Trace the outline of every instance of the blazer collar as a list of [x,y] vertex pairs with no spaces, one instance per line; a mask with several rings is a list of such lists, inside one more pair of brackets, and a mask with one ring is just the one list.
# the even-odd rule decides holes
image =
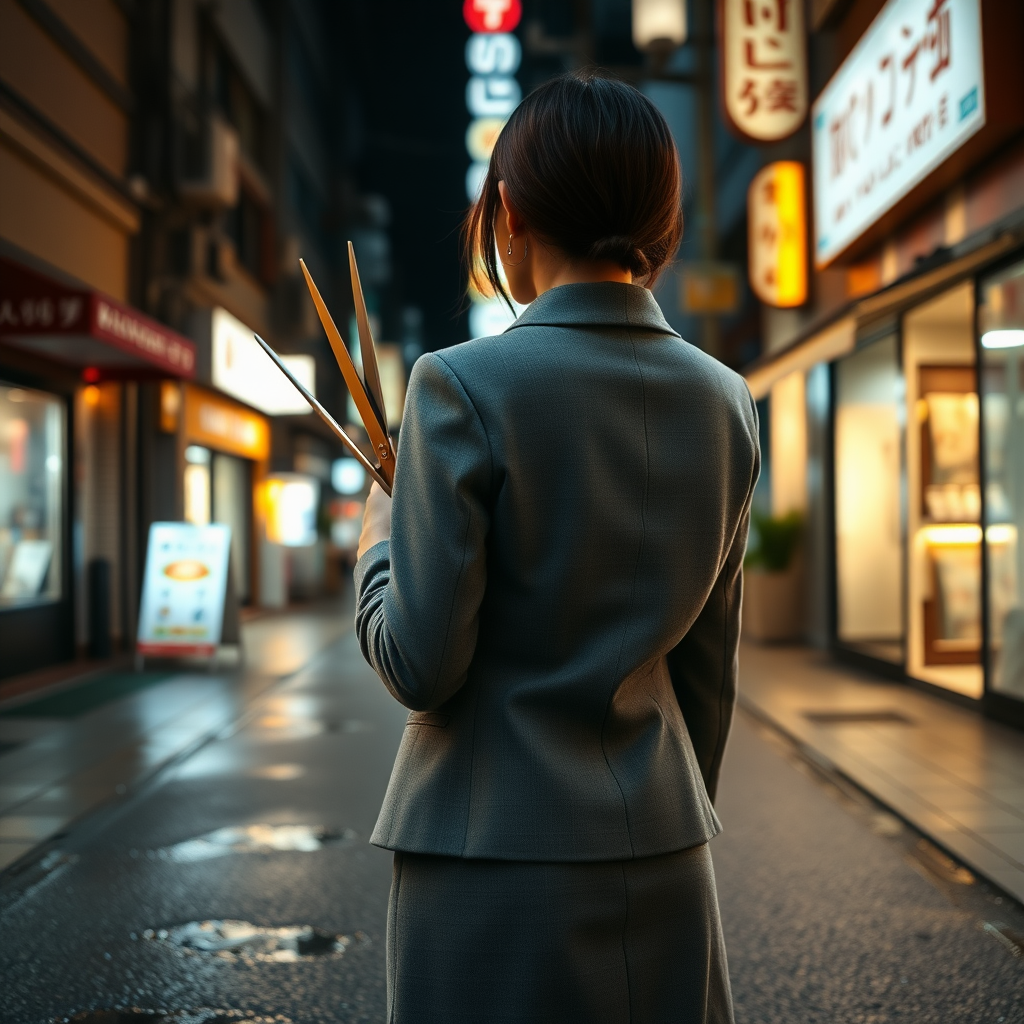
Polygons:
[[528,326],[592,326],[633,328],[679,336],[666,320],[656,300],[649,290],[638,285],[613,282],[567,284],[550,289],[533,301],[507,330]]

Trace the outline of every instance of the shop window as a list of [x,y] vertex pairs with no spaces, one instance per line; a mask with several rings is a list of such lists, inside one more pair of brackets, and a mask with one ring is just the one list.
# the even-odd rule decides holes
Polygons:
[[981,395],[984,478],[984,501],[988,604],[988,643],[992,690],[1024,700],[1024,600],[1021,593],[1024,550],[1018,536],[1024,524],[1024,312],[1024,263],[1020,263],[981,282],[979,301],[979,324],[982,359],[981,372]]
[[66,433],[64,406],[60,399],[45,393],[0,382],[0,608],[61,599],[62,593],[63,528]]
[[903,320],[903,352],[908,416],[907,445],[908,611],[907,671],[912,676],[975,698],[982,696],[981,639],[981,503],[979,465],[979,410],[974,338],[974,287],[968,282],[911,311]]
[[895,337],[888,337],[867,346],[836,363],[835,448],[835,495],[838,640],[846,647],[894,664],[903,664],[903,551],[901,481],[901,448],[903,389]]

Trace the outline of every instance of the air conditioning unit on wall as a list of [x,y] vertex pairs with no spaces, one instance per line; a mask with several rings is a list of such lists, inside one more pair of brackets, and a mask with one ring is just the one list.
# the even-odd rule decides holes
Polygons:
[[184,133],[182,171],[178,189],[183,200],[198,207],[231,208],[238,202],[239,180],[238,162],[239,146],[238,133],[221,115],[214,113],[205,118],[198,133]]

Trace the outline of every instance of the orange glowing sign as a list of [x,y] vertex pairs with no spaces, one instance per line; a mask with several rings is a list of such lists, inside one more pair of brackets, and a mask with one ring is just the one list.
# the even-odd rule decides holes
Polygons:
[[766,304],[782,308],[801,306],[807,300],[807,275],[805,175],[803,164],[795,161],[780,161],[768,165],[760,171],[751,184],[748,193],[748,216],[749,280],[755,295]]

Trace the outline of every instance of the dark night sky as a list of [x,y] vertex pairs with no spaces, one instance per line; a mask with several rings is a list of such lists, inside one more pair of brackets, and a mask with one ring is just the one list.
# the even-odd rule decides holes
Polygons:
[[383,194],[390,202],[394,283],[384,297],[384,333],[395,339],[399,329],[394,321],[403,305],[417,305],[424,311],[424,346],[430,350],[466,340],[466,318],[459,313],[463,303],[458,227],[466,207],[464,179],[469,162],[463,139],[469,119],[465,104],[466,71],[464,49],[468,34],[458,2],[426,3],[421,0],[352,0],[332,7],[344,65],[340,70],[358,111],[349,109],[347,130],[357,183],[361,192]]

